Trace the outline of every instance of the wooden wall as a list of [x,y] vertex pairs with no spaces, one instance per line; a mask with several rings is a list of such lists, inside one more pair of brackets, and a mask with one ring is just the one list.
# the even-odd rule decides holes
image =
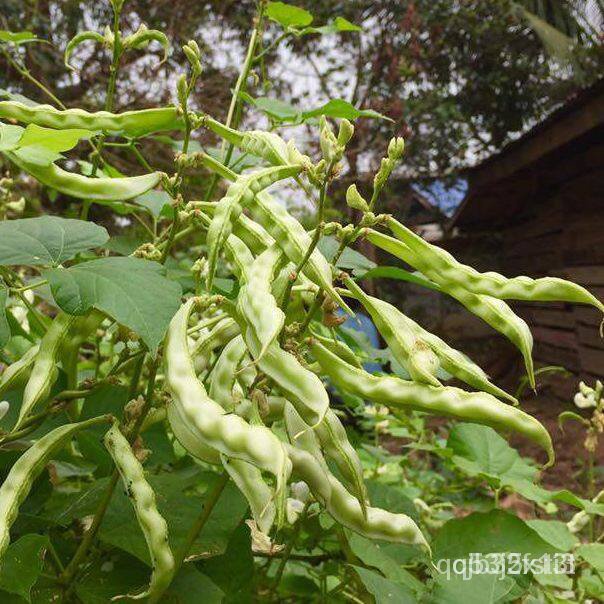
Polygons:
[[[481,270],[495,270],[507,276],[524,275],[539,277],[548,275],[568,278],[584,286],[604,302],[604,137],[601,129],[517,171],[512,175],[474,193],[472,213],[477,217],[475,224],[465,224],[454,237],[441,243],[459,259]],[[602,314],[589,306],[561,303],[511,303],[514,309],[527,321],[534,335],[534,358],[537,366],[561,365],[580,378],[590,382],[604,378],[604,341],[598,333]],[[421,307],[430,314],[440,334],[466,352],[475,354],[481,340],[484,353],[478,359],[487,369],[503,357],[509,360],[509,351],[498,336],[493,342],[490,328],[481,325],[462,308],[454,304],[430,301],[415,294],[401,305],[413,315]],[[555,397],[568,401],[575,389],[577,380],[560,377],[551,379]],[[517,375],[522,367],[518,364],[515,369]]]

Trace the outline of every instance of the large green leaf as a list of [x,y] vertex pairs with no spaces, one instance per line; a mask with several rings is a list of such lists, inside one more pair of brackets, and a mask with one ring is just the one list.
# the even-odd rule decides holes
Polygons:
[[0,279],[0,348],[4,347],[8,342],[11,336],[11,332],[6,313],[6,306],[8,298],[8,289],[5,283]]
[[155,350],[161,341],[170,321],[180,306],[181,288],[179,284],[166,278],[166,269],[158,263],[131,257],[110,257],[93,260],[73,266],[68,269],[53,269],[45,273],[57,304],[67,313],[79,315],[83,314],[93,307],[104,312],[139,335],[151,350]]
[[492,428],[476,424],[459,423],[452,428],[446,445],[453,451],[453,462],[460,468],[470,475],[480,475],[500,478],[504,476],[532,480],[536,474],[536,469],[528,465],[512,447],[498,434]]
[[58,266],[81,252],[103,245],[109,238],[107,231],[102,227],[90,222],[53,216],[43,216],[35,218],[18,219],[0,222],[0,265]]
[[[187,496],[182,492],[188,487],[193,487],[205,483],[209,489],[217,476],[211,473],[201,474],[195,467],[185,472],[167,473],[146,476],[156,495],[158,508],[168,524],[170,541],[173,550],[177,552],[183,544],[192,525],[201,512],[204,500],[203,496],[195,495]],[[190,554],[205,557],[220,555],[225,551],[232,533],[241,520],[247,508],[247,502],[231,482],[226,487],[200,535],[193,545]],[[115,493],[99,533],[100,540],[123,550],[150,565],[147,545],[136,521],[131,504],[126,495],[120,490]]]
[[[372,269],[377,266],[374,262],[362,254],[352,249],[347,247],[341,255],[336,265],[339,268],[352,270],[356,276],[362,276]],[[325,236],[320,239],[318,246],[323,255],[331,262],[339,247],[339,243],[335,237],[329,236]]]
[[350,565],[357,574],[365,587],[374,597],[376,604],[414,604],[418,601],[414,593],[407,587],[389,580],[375,572],[359,566]]
[[588,544],[584,544],[579,546],[576,551],[576,555],[583,559],[602,575],[604,575],[604,544],[598,543],[592,543]]
[[344,118],[350,120],[354,120],[358,118],[368,118],[392,120],[388,117],[380,113],[370,109],[359,109],[347,101],[340,99],[332,99],[318,108],[303,112],[302,117],[306,119],[313,117],[318,117],[322,115],[327,117],[336,118]]
[[0,562],[0,589],[20,596],[31,603],[30,591],[42,572],[44,553],[48,545],[48,536],[30,534],[24,536],[9,546]]
[[312,14],[305,10],[296,6],[280,2],[268,2],[266,9],[266,13],[267,17],[276,22],[285,28],[290,27],[299,28],[309,25],[313,20]]

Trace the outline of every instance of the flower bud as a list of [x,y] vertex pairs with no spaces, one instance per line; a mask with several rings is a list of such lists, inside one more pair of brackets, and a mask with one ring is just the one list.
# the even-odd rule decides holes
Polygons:
[[351,139],[354,133],[354,127],[352,123],[346,119],[342,119],[339,125],[339,130],[338,134],[337,141],[340,146],[345,147]]
[[177,94],[180,105],[185,109],[187,104],[188,94],[188,89],[186,76],[183,73],[179,78],[177,82]]
[[352,184],[347,190],[346,195],[346,201],[348,206],[352,208],[360,211],[365,212],[369,211],[369,206],[365,199],[361,196],[357,189],[356,184]]

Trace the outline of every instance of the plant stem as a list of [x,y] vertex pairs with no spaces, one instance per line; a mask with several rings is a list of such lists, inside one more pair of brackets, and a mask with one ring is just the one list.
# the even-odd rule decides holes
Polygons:
[[309,504],[307,503],[301,513],[294,528],[293,533],[282,555],[270,593],[270,600],[277,591],[286,565],[289,559],[291,559],[293,548],[294,548],[300,533],[303,523],[307,516]]
[[[225,125],[229,127],[238,125],[234,120],[236,110],[241,100],[240,93],[245,89],[246,81],[253,63],[263,18],[264,2],[262,2],[256,19],[256,23],[251,35],[245,58],[233,91]],[[227,145],[226,141],[222,141],[221,152],[222,163],[228,166],[234,147],[232,143]],[[210,200],[217,185],[219,176],[215,173],[206,192],[205,199]]]
[[228,472],[224,471],[212,489],[208,494],[202,506],[202,511],[188,531],[185,541],[181,547],[176,557],[175,576],[186,559],[193,545],[209,518],[221,495],[229,481],[229,477]]

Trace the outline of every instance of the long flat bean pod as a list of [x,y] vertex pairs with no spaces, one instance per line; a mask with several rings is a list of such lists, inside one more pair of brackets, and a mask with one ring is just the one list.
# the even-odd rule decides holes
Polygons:
[[439,382],[435,376],[439,366],[438,358],[429,346],[418,336],[416,332],[410,329],[402,317],[402,313],[394,306],[377,298],[367,295],[351,278],[347,277],[343,280],[348,288],[369,313],[374,323],[393,353],[397,361],[407,369],[413,380],[439,386]]
[[104,111],[90,113],[81,109],[60,110],[50,105],[28,105],[15,101],[6,100],[0,102],[0,118],[10,119],[27,124],[34,124],[45,127],[63,130],[68,129],[83,129],[100,132],[109,135],[121,135],[135,138],[162,131],[166,131],[184,128],[184,121],[177,107],[167,107],[130,111],[117,114]]
[[283,165],[288,163],[288,152],[287,143],[280,137],[274,133],[257,130],[247,131],[242,132],[231,128],[221,123],[206,115],[203,119],[203,125],[217,134],[222,138],[237,147],[241,150],[255,156],[261,157],[273,165]]
[[233,389],[235,385],[237,369],[247,353],[247,349],[242,336],[238,335],[229,342],[223,349],[211,373],[210,377],[209,396],[227,411],[232,411],[235,406],[235,400],[233,396]]
[[347,487],[360,503],[364,515],[367,509],[367,493],[363,478],[363,470],[361,462],[356,452],[350,443],[343,425],[333,410],[329,409],[323,421],[314,428],[314,433],[300,416],[291,403],[287,402],[283,412],[290,439],[294,443],[305,443],[307,450],[315,455],[328,471],[321,450],[336,464],[346,482]]
[[339,481],[321,465],[313,455],[290,445],[287,450],[292,462],[294,475],[307,484],[315,497],[338,523],[369,539],[377,539],[400,543],[421,545],[428,549],[427,543],[420,530],[412,519],[403,514],[395,514],[379,508],[367,507],[365,515],[359,501],[349,493]]
[[[535,388],[534,366],[532,356],[533,339],[529,328],[525,321],[518,317],[505,302],[494,297],[481,294],[475,294],[458,285],[449,283],[439,283],[440,290],[455,298],[471,312],[482,319],[495,329],[507,337],[522,353],[530,385]],[[376,231],[369,229],[366,236],[369,241],[422,271],[430,269],[422,258],[418,256],[402,241]]]
[[27,496],[34,481],[46,466],[52,455],[57,451],[78,431],[109,420],[109,416],[103,416],[77,423],[67,424],[54,429],[35,442],[30,448],[21,455],[11,468],[6,478],[0,487],[0,559],[3,555],[10,542],[10,528],[17,517],[20,506]]
[[17,361],[6,367],[0,379],[0,398],[9,391],[20,386],[28,378],[30,374],[39,350],[39,345],[34,345]]
[[207,235],[207,243],[209,248],[208,263],[208,290],[211,287],[219,254],[232,230],[232,224],[242,212],[244,207],[248,206],[254,199],[254,195],[278,181],[297,174],[302,170],[301,166],[280,166],[260,170],[250,174],[239,176],[235,182],[230,185],[225,195],[217,204]]
[[314,427],[322,421],[329,407],[329,397],[320,379],[313,373],[307,369],[291,354],[282,349],[277,342],[273,342],[266,350],[264,355],[260,356],[262,346],[251,329],[245,329],[243,333],[247,347],[254,359],[258,359],[258,367],[277,384],[280,389],[308,424]]
[[376,376],[350,366],[314,340],[311,344],[312,353],[319,363],[323,372],[339,388],[374,402],[401,409],[413,409],[437,415],[442,415],[487,425],[499,430],[510,430],[521,434],[543,448],[548,453],[548,466],[554,462],[554,452],[550,435],[539,421],[517,408],[503,403],[488,393],[476,392],[469,392],[453,387],[438,387],[414,383],[391,376]]
[[239,327],[235,320],[229,317],[226,317],[218,322],[211,330],[207,336],[200,337],[191,350],[191,355],[194,359],[196,371],[200,372],[208,366],[210,356],[213,350],[222,346],[229,342],[240,333]]
[[291,465],[281,442],[271,431],[262,426],[250,425],[237,415],[226,413],[219,404],[209,398],[201,382],[197,379],[191,357],[188,349],[187,328],[190,313],[196,301],[192,299],[183,305],[172,320],[165,340],[165,355],[166,383],[173,396],[168,416],[171,423],[174,416],[203,442],[226,456],[246,461],[275,476],[276,482],[276,496],[279,519],[283,517],[286,481],[290,473]]
[[37,406],[45,401],[49,395],[52,387],[56,380],[58,375],[57,365],[59,352],[69,334],[70,329],[77,319],[77,317],[61,312],[56,316],[47,332],[42,338],[29,379],[25,387],[22,403],[17,421],[13,428],[13,432],[19,429],[26,418]]
[[[254,197],[251,207],[254,216],[274,238],[294,265],[299,265],[304,258],[313,241],[300,222],[289,213],[286,208],[279,204],[267,192],[262,192]],[[344,309],[351,315],[355,315],[333,286],[331,267],[321,252],[316,247],[304,267],[303,272],[308,278],[320,287]]]
[[148,598],[150,602],[156,602],[161,595],[171,582],[175,568],[175,563],[168,539],[168,528],[165,520],[158,510],[154,491],[147,481],[143,467],[134,454],[128,441],[120,431],[118,425],[114,423],[104,436],[104,444],[114,461],[120,475],[128,496],[132,504],[140,527],[147,543],[153,569],[148,588],[139,594],[125,596],[132,599],[139,599]]
[[[253,254],[257,255],[263,252],[267,248],[274,244],[274,238],[265,230],[263,226],[248,217],[244,214],[240,214],[232,223],[233,233],[235,235],[244,242]],[[197,201],[193,201],[188,204],[191,208],[196,208],[213,217],[216,211],[217,204],[215,202]]]
[[248,328],[253,331],[261,347],[257,357],[255,357],[256,363],[263,357],[269,347],[278,337],[285,324],[285,315],[278,305],[276,300],[271,291],[271,287],[275,274],[285,257],[280,247],[275,244],[266,250],[255,259],[248,269],[244,285],[240,290],[237,301],[237,309],[240,316],[244,318]]
[[127,200],[141,195],[156,186],[161,181],[162,172],[155,172],[139,176],[114,178],[103,177],[99,178],[94,178],[72,173],[65,170],[53,163],[47,166],[36,164],[25,160],[12,152],[4,151],[7,157],[20,168],[34,177],[41,183],[62,193],[76,198],[103,201],[112,201]]
[[221,456],[223,465],[238,488],[245,497],[249,504],[253,516],[259,529],[266,534],[268,534],[274,522],[276,513],[274,502],[275,495],[273,490],[266,484],[259,469],[251,464],[241,460],[229,458],[225,456]]
[[443,369],[458,379],[475,388],[501,398],[506,399],[513,403],[518,404],[517,399],[491,382],[488,375],[484,372],[482,368],[461,352],[450,346],[442,339],[426,330],[410,318],[401,313],[401,319],[405,321],[410,329],[416,332],[432,349],[439,359]]
[[420,269],[427,277],[442,285],[444,283],[457,285],[477,294],[482,294],[502,299],[534,301],[560,301],[589,304],[604,312],[604,304],[584,288],[572,282],[557,277],[546,277],[535,279],[525,276],[509,278],[495,272],[482,273],[471,267],[458,262],[449,252],[429,243],[393,218],[389,218],[387,224],[394,235],[403,242],[418,256],[425,260],[424,270]]

